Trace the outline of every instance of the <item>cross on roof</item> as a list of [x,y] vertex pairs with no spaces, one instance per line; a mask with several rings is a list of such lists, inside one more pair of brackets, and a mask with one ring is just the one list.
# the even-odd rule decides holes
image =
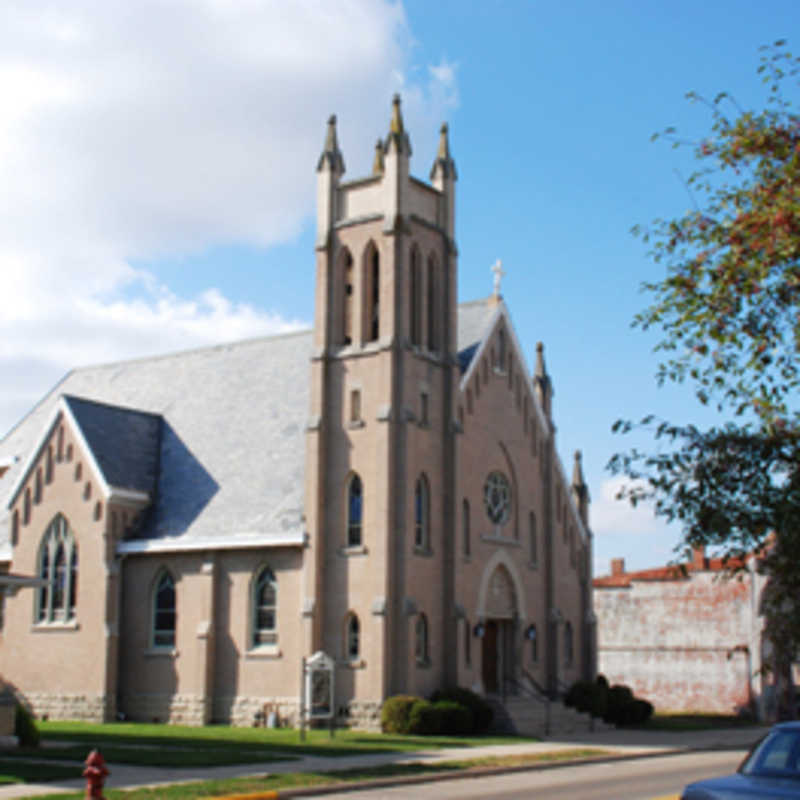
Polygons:
[[500,287],[502,278],[507,274],[502,268],[502,263],[499,258],[491,268],[491,271],[494,275],[494,294],[499,297],[500,293]]

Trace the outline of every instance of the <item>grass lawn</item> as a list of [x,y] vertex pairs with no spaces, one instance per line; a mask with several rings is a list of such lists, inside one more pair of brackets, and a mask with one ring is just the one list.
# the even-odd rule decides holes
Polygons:
[[170,767],[216,766],[229,764],[262,763],[278,760],[287,760],[304,755],[347,756],[386,752],[400,752],[443,747],[464,747],[525,741],[517,737],[418,737],[375,734],[343,730],[337,731],[333,740],[325,730],[308,731],[306,742],[301,742],[297,729],[240,728],[224,726],[191,727],[158,724],[126,723],[95,724],[75,722],[37,722],[44,741],[50,740],[50,746],[31,749],[22,749],[15,754],[18,758],[83,761],[92,747],[99,748],[108,762]]
[[[412,776],[490,767],[523,767],[563,760],[571,760],[605,755],[608,751],[597,749],[576,749],[571,750],[536,754],[460,760],[430,764],[400,764],[334,771],[329,773],[299,773],[180,784],[143,789],[123,790],[104,790],[108,800],[193,800],[197,798],[210,798],[326,784],[343,784],[384,778]],[[76,800],[83,797],[82,793],[59,793],[38,796],[44,800]]]

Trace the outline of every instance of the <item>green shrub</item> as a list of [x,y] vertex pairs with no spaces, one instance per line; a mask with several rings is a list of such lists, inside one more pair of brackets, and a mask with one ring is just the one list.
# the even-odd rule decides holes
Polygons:
[[624,724],[638,725],[642,725],[648,721],[654,712],[654,707],[650,702],[640,698],[634,698],[629,708],[629,721]]
[[381,710],[381,728],[384,733],[409,734],[409,715],[414,704],[420,701],[420,697],[405,695],[398,695],[387,698],[384,703]]
[[590,698],[590,707],[588,710],[592,717],[601,718],[606,716],[608,705],[608,688],[607,683],[602,683],[596,680],[592,686]]
[[474,729],[473,712],[466,706],[451,700],[441,700],[433,703],[434,708],[441,714],[441,727],[439,733],[444,735],[459,736],[463,736],[470,735]]
[[444,700],[455,702],[469,709],[472,713],[473,726],[472,733],[480,734],[486,732],[490,726],[493,718],[493,711],[490,705],[480,696],[467,688],[457,687],[452,687],[434,692],[430,699],[434,703]]
[[607,709],[603,718],[606,722],[620,726],[644,724],[653,713],[653,706],[648,701],[635,697],[629,687],[620,684],[609,687]]
[[589,713],[595,717],[602,717],[607,713],[608,697],[608,689],[604,682],[579,680],[572,685],[564,697],[564,704],[584,713]]
[[609,685],[608,681],[604,675],[599,672],[595,679],[595,683],[603,688],[607,691],[609,689]]
[[591,705],[591,694],[595,685],[593,682],[581,680],[574,682],[565,695],[563,701],[565,706],[573,707],[582,712],[588,711]]
[[17,704],[15,714],[15,734],[18,738],[20,745],[26,747],[38,747],[40,739],[40,733],[30,712],[24,706]]
[[408,720],[408,733],[415,735],[436,735],[440,733],[442,729],[442,712],[436,705],[426,700],[419,699],[411,707]]

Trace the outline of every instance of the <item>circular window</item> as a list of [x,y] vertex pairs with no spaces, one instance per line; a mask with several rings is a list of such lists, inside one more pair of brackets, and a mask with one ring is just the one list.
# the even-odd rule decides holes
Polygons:
[[487,478],[484,488],[484,503],[487,515],[495,525],[505,524],[509,519],[511,507],[511,488],[505,475],[499,472],[491,472]]

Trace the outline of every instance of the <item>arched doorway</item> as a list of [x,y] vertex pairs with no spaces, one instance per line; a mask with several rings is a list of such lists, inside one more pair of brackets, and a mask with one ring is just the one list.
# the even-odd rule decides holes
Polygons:
[[504,682],[515,675],[515,645],[518,614],[518,604],[513,580],[507,568],[501,564],[494,569],[490,576],[484,601],[484,630],[482,642],[482,659],[481,674],[484,690],[489,693],[502,691]]

